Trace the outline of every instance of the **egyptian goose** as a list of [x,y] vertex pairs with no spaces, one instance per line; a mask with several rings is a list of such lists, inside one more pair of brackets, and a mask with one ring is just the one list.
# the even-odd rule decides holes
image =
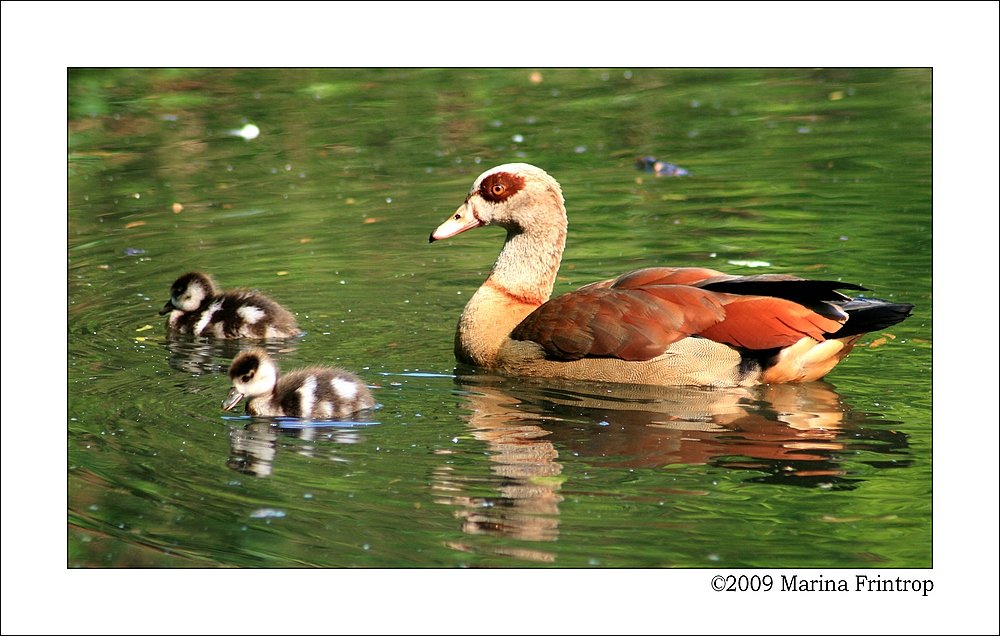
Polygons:
[[597,282],[549,300],[566,241],[567,219],[560,185],[544,171],[526,163],[500,164],[482,174],[475,181],[464,203],[429,236],[432,243],[484,225],[498,225],[508,230],[504,246],[486,281],[468,302],[458,322],[454,351],[459,362],[517,375],[658,385],[746,386],[757,384],[819,380],[844,358],[863,334],[896,324],[909,315],[913,305],[846,296],[835,289],[865,290],[857,285],[832,281],[812,281],[781,274],[735,276],[704,268],[652,267]]
[[229,376],[233,386],[222,405],[223,410],[229,411],[245,397],[249,398],[246,405],[246,412],[251,415],[276,417],[283,416],[316,419],[342,418],[362,410],[373,407],[375,403],[367,387],[358,377],[347,371],[336,368],[314,367],[292,371],[280,377],[277,365],[262,348],[253,348],[239,354],[233,361],[229,370]]
[[223,338],[285,338],[301,334],[295,319],[290,312],[273,300],[256,291],[243,289],[220,291],[210,276],[200,272],[190,272],[177,279],[172,286],[170,299],[159,312],[160,316],[169,313],[167,329],[176,333]]

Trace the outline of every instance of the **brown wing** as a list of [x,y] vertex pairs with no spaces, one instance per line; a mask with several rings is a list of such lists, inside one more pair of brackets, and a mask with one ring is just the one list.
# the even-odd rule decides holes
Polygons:
[[576,291],[601,288],[635,289],[655,285],[691,285],[711,279],[721,278],[725,279],[732,278],[718,271],[706,268],[684,267],[653,267],[632,271],[612,279],[596,282],[582,287]]
[[511,335],[512,339],[538,342],[553,359],[573,360],[585,357],[614,357],[631,361],[647,360],[663,353],[670,344],[692,335],[751,350],[764,350],[789,346],[807,336],[819,341],[838,331],[849,316],[840,306],[848,297],[834,290],[838,288],[865,289],[856,285],[834,281],[812,281],[782,274],[735,276],[704,268],[678,268],[656,267],[638,270],[585,286],[543,304],[519,324]]
[[560,296],[543,304],[522,321],[511,334],[511,338],[536,342],[542,346],[548,356],[562,360],[574,360],[584,357],[614,357],[630,361],[647,360],[663,353],[669,345],[683,338],[700,332],[723,319],[726,315],[719,298],[724,295],[692,287],[675,285],[659,286],[637,289],[613,289],[590,286]]
[[731,294],[717,294],[717,299],[724,304],[726,316],[723,320],[700,331],[697,335],[734,346],[754,350],[768,349],[789,346],[806,336],[822,342],[825,338],[825,334],[837,331],[846,320],[846,314],[838,319],[822,315],[798,303],[780,298],[760,296],[739,296]]

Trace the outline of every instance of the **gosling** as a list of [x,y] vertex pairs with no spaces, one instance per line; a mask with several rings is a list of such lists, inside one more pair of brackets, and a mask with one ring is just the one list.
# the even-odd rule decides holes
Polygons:
[[288,338],[301,334],[294,317],[289,311],[273,300],[256,291],[244,289],[221,291],[209,275],[199,272],[190,272],[177,279],[172,286],[170,299],[159,312],[160,315],[170,314],[167,321],[167,329],[176,333],[223,338]]
[[224,410],[229,411],[245,397],[249,398],[246,404],[246,412],[251,415],[277,417],[282,416],[313,419],[340,419],[362,410],[373,407],[375,402],[363,381],[350,372],[338,368],[316,367],[295,370],[280,376],[277,366],[264,349],[254,348],[239,354],[230,365],[229,374],[233,387],[221,405]]

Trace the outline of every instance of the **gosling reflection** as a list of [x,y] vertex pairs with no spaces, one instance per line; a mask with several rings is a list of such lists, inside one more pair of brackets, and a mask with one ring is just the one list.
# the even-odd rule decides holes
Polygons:
[[226,466],[238,472],[259,477],[268,477],[272,474],[279,449],[288,449],[302,456],[323,458],[332,462],[346,462],[338,453],[342,445],[358,443],[362,438],[357,427],[373,425],[378,423],[365,421],[317,423],[307,421],[264,418],[252,418],[245,426],[232,428],[230,432],[230,454]]
[[295,351],[298,345],[298,338],[257,340],[249,339],[215,339],[168,332],[164,344],[168,354],[168,365],[173,369],[187,373],[202,375],[207,374],[225,374],[233,358],[244,350],[255,346],[264,348],[270,355],[277,356]]
[[[554,541],[559,535],[559,505],[563,500],[564,462],[598,467],[668,470],[679,465],[708,465],[747,472],[747,482],[765,482],[838,489],[853,488],[861,478],[847,473],[842,457],[847,452],[856,463],[861,451],[872,450],[883,458],[907,448],[906,435],[887,429],[883,420],[878,427],[867,426],[868,415],[853,412],[827,382],[720,389],[593,384],[558,385],[549,380],[513,379],[487,374],[457,376],[472,436],[485,444],[491,458],[492,479],[475,479],[458,473],[453,464],[439,467],[435,475],[441,502],[455,506],[467,534],[490,534],[531,541]],[[521,550],[520,558],[550,560],[550,552]],[[906,456],[888,463],[867,462],[877,468],[908,465]],[[495,494],[470,497],[469,490],[483,491],[485,480]],[[473,546],[456,543],[454,549],[471,550]]]

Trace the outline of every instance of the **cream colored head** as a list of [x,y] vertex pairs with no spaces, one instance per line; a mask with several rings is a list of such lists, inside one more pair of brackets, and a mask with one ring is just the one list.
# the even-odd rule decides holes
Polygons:
[[431,234],[430,241],[445,239],[471,229],[487,225],[498,225],[512,232],[522,232],[538,226],[566,225],[564,201],[559,184],[541,168],[525,163],[510,163],[497,166],[482,173],[475,181],[465,201],[454,214]]
[[230,410],[245,397],[254,398],[272,393],[277,382],[278,372],[277,366],[264,350],[259,348],[253,348],[238,355],[233,361],[229,370],[229,376],[233,386],[223,404],[223,410]]

